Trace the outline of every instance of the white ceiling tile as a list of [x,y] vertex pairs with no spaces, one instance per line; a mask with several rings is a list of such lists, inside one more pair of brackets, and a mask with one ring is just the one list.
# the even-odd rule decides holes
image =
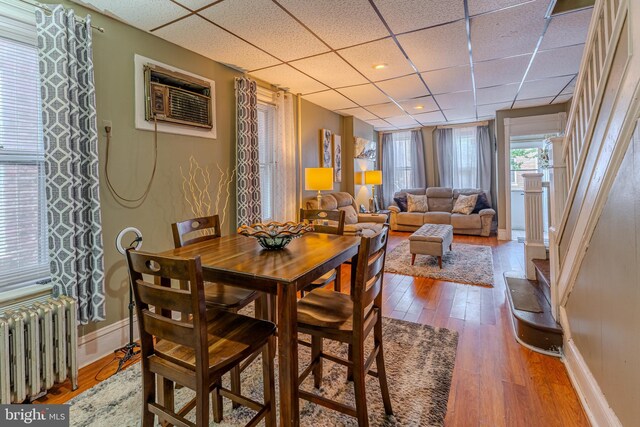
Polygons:
[[175,0],[176,3],[179,3],[184,6],[192,10],[196,10],[206,6],[210,5],[216,1],[214,0]]
[[441,108],[445,110],[450,109],[463,107],[471,105],[474,105],[474,99],[472,91],[467,91],[463,92],[443,94],[435,96],[436,101],[437,101]]
[[189,14],[188,10],[168,0],[148,0],[128,1],[106,2],[102,0],[78,0],[78,3],[82,3],[90,8],[129,24],[135,27],[148,31],[173,20]]
[[425,113],[414,115],[414,117],[423,125],[437,124],[445,122],[444,117],[440,111],[433,112]]
[[375,4],[390,27],[395,34],[413,30],[420,29],[465,18],[463,0],[444,1],[440,0],[375,0]]
[[469,64],[469,55],[465,23],[461,21],[456,23],[441,26],[398,36],[398,40],[420,72]]
[[364,85],[354,86],[338,89],[338,91],[350,99],[363,106],[383,103],[389,101],[389,98],[385,95],[377,88],[372,84],[366,84]]
[[[234,0],[232,1],[223,1],[203,10],[200,14],[281,59],[286,61],[321,53],[329,50],[324,44],[273,2],[269,0]],[[214,39],[207,39],[211,43],[218,42]]]
[[506,103],[501,103],[482,105],[478,105],[477,107],[478,117],[485,116],[495,116],[495,112],[499,110],[510,109],[511,105],[511,101]]
[[428,91],[417,75],[411,75],[394,79],[383,81],[376,83],[382,90],[397,101],[423,96],[428,94]]
[[379,117],[383,118],[401,115],[405,113],[395,104],[393,103],[387,103],[383,104],[379,104],[370,106],[367,106],[367,110],[368,110]]
[[[279,64],[277,60],[271,56],[218,28],[196,14],[155,31],[154,34],[171,42],[219,62],[227,64],[240,69],[254,69]],[[217,41],[213,44],[211,40]]]
[[[409,64],[405,57],[395,43],[390,37],[386,39],[364,44],[339,51],[339,54],[355,67],[368,78],[373,81],[377,81],[402,76],[415,72]],[[372,67],[379,64],[386,64],[386,67],[378,70]]]
[[554,98],[552,95],[551,97],[545,97],[529,99],[519,100],[514,103],[514,108],[524,108],[531,107],[549,105]]
[[461,66],[422,73],[422,75],[429,88],[433,94],[439,94],[469,90],[473,90],[470,66]]
[[524,83],[518,96],[518,100],[528,99],[558,95],[571,79],[573,77],[556,77],[546,79],[527,82]]
[[336,111],[341,114],[349,116],[353,116],[361,120],[367,121],[372,120],[376,120],[377,118],[376,116],[363,108],[357,107],[358,108],[353,108]]
[[549,1],[538,0],[531,3],[497,12],[471,18],[471,39],[474,61],[502,58],[522,54],[533,52],[544,28],[544,15]]
[[333,88],[338,87],[355,85],[367,83],[367,80],[337,55],[334,52],[324,54],[292,62],[290,64],[297,69],[315,78],[325,84]]
[[[399,102],[402,107],[408,112],[413,115],[418,114],[439,110],[434,100],[431,96],[424,96],[426,97],[421,97]],[[421,108],[415,108],[417,107],[423,107]]]
[[446,116],[449,121],[468,120],[476,120],[476,114],[475,109],[472,105],[471,107],[458,108],[445,111]]
[[577,81],[577,77],[576,77],[565,87],[561,94],[564,95],[570,95],[574,93]]
[[578,73],[584,48],[584,45],[578,45],[576,46],[565,47],[543,51],[539,51],[534,58],[532,65],[526,78],[528,80],[533,80],[551,77]]
[[304,74],[285,64],[274,66],[249,73],[255,77],[282,88],[287,88],[293,93],[303,93],[301,94],[326,90],[329,88]]
[[528,2],[529,0],[469,0],[469,12],[471,16],[481,13],[484,13]]
[[593,10],[592,8],[564,14],[552,17],[551,21],[543,39],[541,44],[540,49],[548,49],[572,45],[585,43]]
[[410,116],[405,114],[405,115],[391,117],[384,119],[388,122],[395,126],[401,127],[406,126],[416,126],[419,124],[415,119]]
[[571,94],[567,95],[561,95],[556,98],[552,103],[554,104],[563,103],[568,101],[572,99],[573,95]]
[[376,130],[385,128],[385,129],[390,127],[389,123],[383,120],[377,119],[373,119],[375,120],[367,120],[367,123],[373,125]]
[[531,58],[530,54],[526,55],[474,63],[474,74],[477,88],[513,83],[517,83],[521,82]]
[[478,105],[490,104],[506,102],[512,102],[515,98],[520,83],[511,84],[479,89],[476,92]]
[[389,36],[388,32],[367,0],[316,0],[312,1],[290,0],[279,0],[279,3],[300,20],[316,34],[333,48],[337,49]]
[[337,110],[355,107],[357,107],[357,105],[346,98],[342,95],[332,90],[320,92],[303,96],[303,98],[315,104],[325,108],[332,111]]

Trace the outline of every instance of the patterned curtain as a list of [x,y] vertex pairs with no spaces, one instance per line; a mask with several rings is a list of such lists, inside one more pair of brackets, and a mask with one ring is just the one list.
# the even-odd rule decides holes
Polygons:
[[260,166],[259,161],[257,103],[257,82],[245,77],[235,79],[236,103],[236,135],[237,153],[236,157],[237,167],[237,225],[250,225],[261,221]]
[[57,6],[49,16],[37,9],[36,14],[41,84],[47,203],[51,265],[51,275],[55,293],[71,296],[78,301],[78,318],[81,324],[105,319],[104,271],[98,172],[97,130],[92,52],[92,36],[89,15],[83,24],[76,19],[73,11]]

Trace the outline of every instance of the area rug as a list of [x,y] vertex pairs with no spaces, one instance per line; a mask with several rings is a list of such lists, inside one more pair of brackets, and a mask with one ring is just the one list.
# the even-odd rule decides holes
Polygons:
[[425,255],[417,255],[413,267],[411,263],[411,255],[409,251],[409,240],[401,243],[386,255],[385,271],[410,276],[426,277],[434,279],[458,283],[485,286],[493,286],[494,280],[493,259],[491,247],[481,245],[470,245],[457,243],[453,243],[453,251],[447,251],[442,258],[443,268],[439,269],[437,257]]
[[[394,416],[385,416],[378,380],[371,376],[367,376],[366,388],[370,426],[443,426],[445,417],[455,360],[458,335],[456,331],[392,319],[384,318],[383,322],[386,366]],[[136,364],[106,380],[69,401],[71,426],[115,427],[139,426],[141,409],[141,382],[140,365]],[[354,406],[353,384],[346,381],[346,368],[324,360],[324,376],[320,392],[323,396]],[[300,399],[301,425],[318,427],[331,426],[357,426],[356,419]],[[262,381],[261,364],[259,358],[242,373],[243,394],[262,402]],[[220,425],[211,422],[210,426],[244,426],[256,412],[244,408],[232,409],[229,401],[225,398],[224,419]],[[347,346],[331,341],[324,341],[327,352],[346,358]],[[181,389],[176,392],[176,404],[180,405],[193,398],[193,391]],[[300,370],[307,366],[310,356],[308,347],[300,346]],[[303,388],[315,392],[311,375],[303,384]],[[369,351],[373,343],[371,337],[367,342]]]

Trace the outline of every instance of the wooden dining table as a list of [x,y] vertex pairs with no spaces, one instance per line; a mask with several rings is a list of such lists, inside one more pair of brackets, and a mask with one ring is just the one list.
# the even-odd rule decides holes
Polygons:
[[322,275],[350,260],[355,264],[360,242],[360,237],[312,233],[308,233],[294,240],[283,250],[266,250],[261,247],[256,239],[240,235],[230,235],[193,244],[164,252],[160,255],[188,257],[200,256],[205,281],[222,281],[231,285],[262,292],[275,298],[277,302],[277,312],[272,316],[272,320],[277,320],[278,334],[279,385],[280,393],[280,426],[299,426],[298,369],[297,304],[297,292],[305,288]]

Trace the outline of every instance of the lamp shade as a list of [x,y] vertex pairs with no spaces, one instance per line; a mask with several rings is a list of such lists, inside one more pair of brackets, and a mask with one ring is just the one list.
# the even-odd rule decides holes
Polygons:
[[375,170],[373,171],[366,171],[365,174],[365,184],[370,185],[381,185],[382,183],[382,172],[379,170]]
[[333,190],[333,168],[305,168],[305,190],[319,191],[326,190]]

